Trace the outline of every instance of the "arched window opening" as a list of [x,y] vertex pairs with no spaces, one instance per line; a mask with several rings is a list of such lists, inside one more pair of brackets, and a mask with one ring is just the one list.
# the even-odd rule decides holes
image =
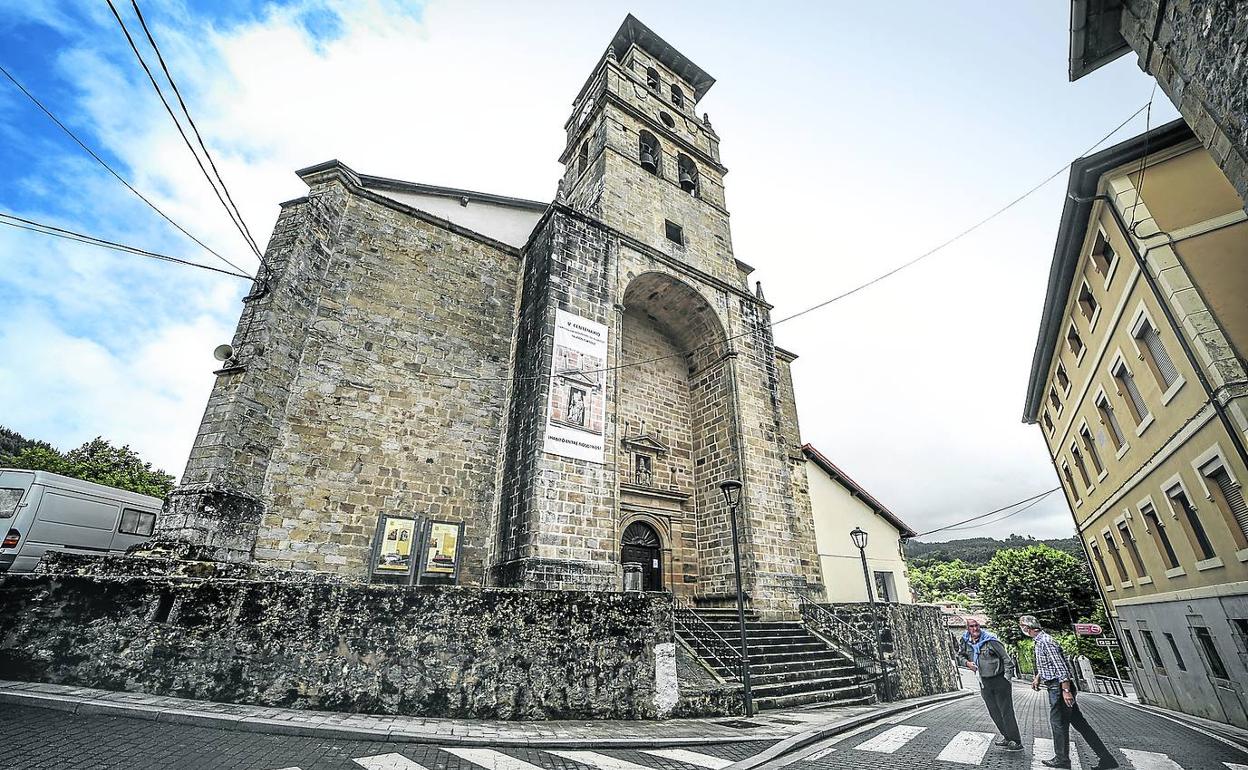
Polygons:
[[577,175],[583,174],[588,165],[589,159],[589,153],[588,140],[585,140],[580,147],[577,160]]
[[670,86],[671,101],[677,108],[683,108],[684,104],[684,94],[681,88],[677,84],[673,83]]
[[680,186],[683,190],[696,197],[699,192],[699,179],[698,170],[696,165],[691,158],[686,155],[682,154],[678,156],[678,177]]
[[659,92],[661,89],[661,85],[658,72],[653,68],[648,68],[646,72],[647,85],[652,91]]
[[643,168],[657,176],[661,176],[660,166],[661,154],[660,145],[654,135],[647,131],[641,131],[639,135],[639,159]]

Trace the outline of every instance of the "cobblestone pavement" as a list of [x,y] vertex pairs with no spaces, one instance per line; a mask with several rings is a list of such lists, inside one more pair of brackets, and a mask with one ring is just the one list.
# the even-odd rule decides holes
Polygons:
[[[824,741],[773,763],[772,767],[786,765],[791,770],[844,770],[864,768],[945,768],[949,770],[970,765],[1007,770],[1045,770],[1039,761],[1053,756],[1048,719],[1048,696],[1016,682],[1013,694],[1015,710],[1023,738],[1024,752],[1010,752],[989,744],[999,738],[979,696],[918,709]],[[1125,770],[1248,770],[1248,750],[1227,744],[1242,744],[1237,737],[1220,740],[1118,700],[1083,693],[1079,697],[1080,709]],[[1098,761],[1079,735],[1072,730],[1072,763],[1075,770],[1089,770]]]
[[436,747],[422,744],[351,741],[264,734],[188,725],[170,724],[105,715],[76,715],[54,710],[0,704],[0,768],[20,770],[99,768],[201,770],[362,770],[548,770],[717,770],[768,748],[775,740],[752,741],[688,749],[616,750],[489,748]]

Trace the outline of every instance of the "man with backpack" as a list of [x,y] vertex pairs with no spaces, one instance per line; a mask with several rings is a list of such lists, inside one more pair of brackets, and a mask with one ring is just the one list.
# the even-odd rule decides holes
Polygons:
[[1012,700],[1012,685],[1007,675],[1008,651],[995,635],[981,628],[975,619],[967,619],[967,630],[963,635],[961,656],[966,659],[965,666],[979,674],[982,695],[990,717],[1002,736],[995,744],[1009,751],[1022,751],[1021,736],[1014,712]]

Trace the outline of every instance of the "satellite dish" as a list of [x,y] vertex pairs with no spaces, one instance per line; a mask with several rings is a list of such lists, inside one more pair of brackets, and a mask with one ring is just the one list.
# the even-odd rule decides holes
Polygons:
[[213,352],[213,355],[216,360],[224,362],[233,357],[234,351],[230,345],[226,344],[223,344],[216,347]]

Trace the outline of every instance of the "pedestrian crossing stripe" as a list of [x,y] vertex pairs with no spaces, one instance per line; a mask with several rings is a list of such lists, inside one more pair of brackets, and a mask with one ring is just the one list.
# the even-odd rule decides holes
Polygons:
[[721,770],[734,763],[729,760],[681,748],[673,749],[655,749],[643,750],[644,753],[677,761],[711,770]]
[[1248,770],[1248,765],[1232,763],[1228,762],[1222,762],[1229,770]]
[[971,765],[979,765],[990,747],[995,736],[993,733],[962,731],[957,734],[944,748],[937,757],[938,760]]
[[1162,753],[1125,749],[1121,749],[1122,752],[1137,770],[1184,770],[1181,766],[1167,755]]
[[397,753],[384,754],[355,758],[351,760],[367,770],[427,770],[423,766]]
[[490,749],[464,748],[446,748],[445,751],[488,770],[545,770],[537,766],[498,751]]
[[[548,753],[554,754],[576,762],[603,770],[653,770],[651,768],[624,760],[590,751],[584,750],[548,750]],[[512,770],[509,768],[500,768],[497,770]]]
[[[1033,746],[1033,757],[1032,766],[1033,770],[1046,770],[1045,766],[1041,764],[1043,760],[1055,758],[1055,747],[1052,739],[1042,738],[1035,738]],[[1069,757],[1071,764],[1071,770],[1082,770],[1081,762],[1078,753],[1072,744],[1069,751]]]
[[925,727],[905,725],[899,725],[883,732],[876,736],[856,746],[859,750],[890,754],[895,752],[926,729]]

